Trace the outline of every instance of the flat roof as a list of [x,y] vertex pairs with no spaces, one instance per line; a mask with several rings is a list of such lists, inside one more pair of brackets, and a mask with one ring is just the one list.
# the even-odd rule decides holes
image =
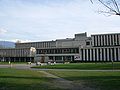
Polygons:
[[120,35],[120,33],[108,33],[104,34],[93,34],[90,36],[102,35]]

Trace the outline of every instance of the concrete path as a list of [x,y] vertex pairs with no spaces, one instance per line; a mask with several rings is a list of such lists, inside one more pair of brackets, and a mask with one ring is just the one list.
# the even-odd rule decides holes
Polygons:
[[38,71],[45,74],[47,78],[48,77],[53,78],[52,84],[56,86],[55,87],[67,90],[95,90],[95,89],[85,86],[83,86],[83,85],[79,83],[80,84],[76,83],[73,82],[62,78],[49,73],[45,71]]
[[36,64],[32,63],[34,64],[28,65],[30,64],[10,64],[4,65],[0,64],[0,68],[10,68],[23,69],[28,69],[32,70],[45,71],[51,70],[58,71],[101,71],[103,72],[106,71],[104,72],[109,71],[116,71],[114,72],[118,71],[116,72],[120,71],[120,70],[85,70],[71,69],[43,69],[31,68],[29,67],[36,66]]
[[10,64],[2,65],[1,63],[0,68],[10,68],[23,69],[32,69],[29,67],[35,66],[35,64],[30,64],[32,65],[26,64]]
[[116,72],[120,72],[120,70],[85,70],[73,69],[42,69],[30,68],[33,70],[46,71],[50,70],[57,71],[90,71],[94,72],[92,71],[98,72],[99,71],[104,72],[108,71],[109,72],[114,72],[112,71]]
[[12,66],[8,65],[0,65],[0,68],[10,68]]

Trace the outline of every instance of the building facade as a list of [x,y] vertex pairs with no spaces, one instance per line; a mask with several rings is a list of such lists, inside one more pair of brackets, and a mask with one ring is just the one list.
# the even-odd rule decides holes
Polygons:
[[[40,61],[42,57],[46,58],[45,62],[47,62],[50,60],[52,60],[58,62],[70,61],[75,62],[75,61],[84,62],[109,62],[113,61],[118,62],[120,61],[120,33],[104,34],[99,34],[91,35],[91,37],[87,37],[87,33],[85,32],[86,33],[75,34],[75,36],[74,38],[58,39],[54,41],[36,42],[20,43],[16,43],[15,48],[11,49],[1,49],[0,52],[0,58],[3,59],[3,56],[6,61],[10,60],[13,61],[19,61],[23,62],[33,61],[31,62],[38,60],[36,61]],[[31,54],[31,47],[34,47],[35,49],[35,53]]]
[[10,61],[15,62],[27,62],[35,60],[34,59],[34,58],[31,54],[30,48],[5,48],[3,49],[4,48],[0,49],[0,61],[5,61],[6,62]]
[[104,61],[102,62],[111,61],[109,62],[114,61],[120,61],[120,33],[114,33],[110,34],[101,34],[91,35],[91,41],[92,43],[90,47],[80,47],[80,56],[82,61]]

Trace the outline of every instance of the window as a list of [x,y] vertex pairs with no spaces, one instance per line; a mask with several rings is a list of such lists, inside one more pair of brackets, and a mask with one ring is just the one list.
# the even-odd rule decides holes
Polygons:
[[90,45],[90,42],[86,42],[86,45]]

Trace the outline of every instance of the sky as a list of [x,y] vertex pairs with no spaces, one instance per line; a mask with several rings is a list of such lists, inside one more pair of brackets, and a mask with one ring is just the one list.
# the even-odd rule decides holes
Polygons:
[[15,41],[19,40],[23,42],[38,41],[49,41],[59,39],[70,38],[74,38],[74,34],[87,32],[88,37],[92,34],[114,33],[120,33],[120,16],[111,15],[113,16],[111,16],[103,14],[98,13],[98,11],[105,8],[106,7],[101,6],[100,3],[96,2],[93,4],[88,0],[0,0],[0,40],[8,41],[12,41],[17,42]]

